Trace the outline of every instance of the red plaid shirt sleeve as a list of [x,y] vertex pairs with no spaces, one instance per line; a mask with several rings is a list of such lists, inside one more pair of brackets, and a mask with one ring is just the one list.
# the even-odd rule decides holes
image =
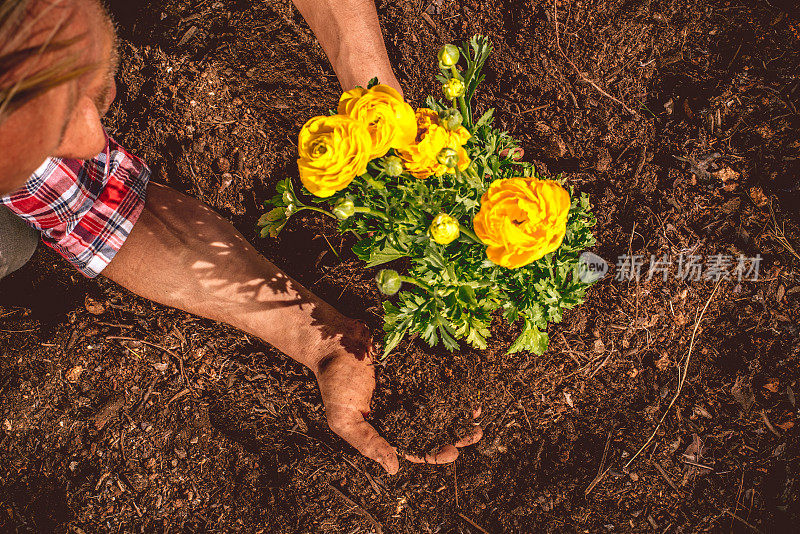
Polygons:
[[42,234],[43,241],[59,253],[87,277],[95,277],[108,265],[125,241],[144,207],[146,186],[150,176],[150,170],[142,160],[130,154],[109,136],[107,146],[97,157],[87,161],[56,158],[48,158],[20,189],[0,198],[0,203],[4,204]]

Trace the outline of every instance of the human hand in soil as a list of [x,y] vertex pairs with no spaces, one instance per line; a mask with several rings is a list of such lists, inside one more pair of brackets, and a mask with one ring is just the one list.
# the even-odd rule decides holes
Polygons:
[[370,403],[375,386],[375,376],[373,362],[374,352],[369,331],[364,325],[356,321],[345,320],[343,331],[349,333],[337,339],[332,339],[327,354],[321,358],[314,371],[317,378],[329,426],[338,435],[365,456],[379,463],[391,474],[395,474],[399,468],[398,458],[394,449],[365,419],[370,410]]
[[[443,464],[450,463],[456,460],[459,454],[459,449],[477,443],[483,436],[483,431],[481,426],[477,423],[473,422],[472,430],[453,444],[451,445],[445,445],[436,451],[428,454],[423,457],[404,453],[404,457],[412,463]],[[472,419],[477,420],[481,414],[481,408],[479,407],[472,412]]]
[[[313,371],[317,376],[330,427],[363,454],[379,462],[389,473],[396,473],[399,467],[396,452],[363,417],[368,414],[375,383],[373,360],[374,350],[369,330],[362,324],[347,318],[264,258],[225,220],[197,200],[162,185],[151,182],[145,207],[127,240],[102,274],[143,297],[211,319],[225,322],[262,339]],[[446,446],[422,459],[410,457],[412,461],[443,463],[455,460],[457,447],[474,443],[482,436],[478,426],[477,433],[451,446]]]
[[[397,473],[399,466],[396,450],[364,419],[370,410],[370,403],[375,386],[374,360],[375,352],[369,330],[360,322],[344,319],[342,331],[348,333],[338,338],[332,338],[330,353],[321,359],[315,371],[319,385],[329,425],[331,429],[365,456],[378,462],[391,474]],[[417,463],[443,464],[453,462],[459,454],[458,448],[474,444],[483,436],[481,426],[475,426],[472,432],[452,445],[447,445],[423,457],[404,455],[407,460]],[[476,418],[481,414],[479,409],[472,415]]]

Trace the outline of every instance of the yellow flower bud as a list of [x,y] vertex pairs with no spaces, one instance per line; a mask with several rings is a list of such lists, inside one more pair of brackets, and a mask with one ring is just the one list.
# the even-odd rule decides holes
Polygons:
[[452,169],[458,165],[459,161],[459,157],[458,153],[454,148],[446,147],[441,150],[437,156],[437,160],[440,164]]
[[455,99],[464,96],[465,92],[465,87],[462,81],[456,78],[450,78],[448,82],[443,85],[442,89],[444,94],[446,98],[451,99]]
[[440,213],[434,218],[429,230],[432,238],[436,242],[443,245],[447,245],[459,237],[460,233],[459,223],[455,218],[445,213]]
[[385,173],[389,176],[393,177],[397,177],[401,175],[404,171],[402,161],[399,157],[393,156],[389,156],[383,159],[383,168]]
[[333,208],[332,213],[340,220],[344,220],[354,215],[355,211],[355,207],[354,202],[350,199],[344,198],[339,200]]
[[449,67],[455,65],[459,61],[460,55],[459,48],[452,44],[445,44],[440,50],[438,54],[438,59],[441,66],[445,67]]
[[461,127],[463,122],[463,118],[461,114],[458,110],[454,109],[448,109],[440,112],[440,121],[448,130],[452,131],[456,131]]

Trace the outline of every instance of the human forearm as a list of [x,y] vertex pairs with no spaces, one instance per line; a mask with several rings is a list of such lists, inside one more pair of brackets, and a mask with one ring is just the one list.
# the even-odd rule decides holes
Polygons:
[[[227,323],[262,339],[315,372],[330,428],[364,455],[378,462],[390,473],[396,473],[399,467],[396,452],[365,419],[375,385],[371,336],[364,325],[343,316],[264,258],[226,221],[200,202],[163,186],[150,184],[145,208],[123,246],[102,274],[145,298],[195,314]],[[445,463],[453,461],[458,454],[456,447],[466,446],[479,440],[483,432],[477,426],[475,431],[452,446],[448,445],[424,458],[405,456],[416,462]]]
[[293,0],[295,5],[312,29],[330,61],[344,90],[349,90],[358,85],[365,86],[371,78],[376,77],[383,83],[401,89],[389,61],[373,0]]
[[147,205],[125,244],[103,274],[131,291],[151,300],[229,324],[263,339],[301,363],[315,370],[319,359],[324,357],[335,334],[331,332],[346,319],[333,308],[304,288],[259,254],[230,224],[204,205],[171,189],[153,184],[149,188]]

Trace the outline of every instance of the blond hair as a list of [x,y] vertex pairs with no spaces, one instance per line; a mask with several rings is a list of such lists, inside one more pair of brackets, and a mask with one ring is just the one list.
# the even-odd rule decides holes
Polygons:
[[[50,89],[76,78],[92,69],[94,65],[80,66],[76,56],[67,56],[35,71],[24,67],[32,60],[45,54],[66,49],[83,38],[83,35],[65,40],[57,40],[56,35],[65,26],[66,18],[56,21],[43,43],[30,46],[29,41],[35,24],[51,13],[53,9],[63,4],[65,0],[53,0],[35,15],[32,9],[36,0],[0,0],[0,124],[9,113]],[[9,75],[13,70],[17,71],[13,77]]]

